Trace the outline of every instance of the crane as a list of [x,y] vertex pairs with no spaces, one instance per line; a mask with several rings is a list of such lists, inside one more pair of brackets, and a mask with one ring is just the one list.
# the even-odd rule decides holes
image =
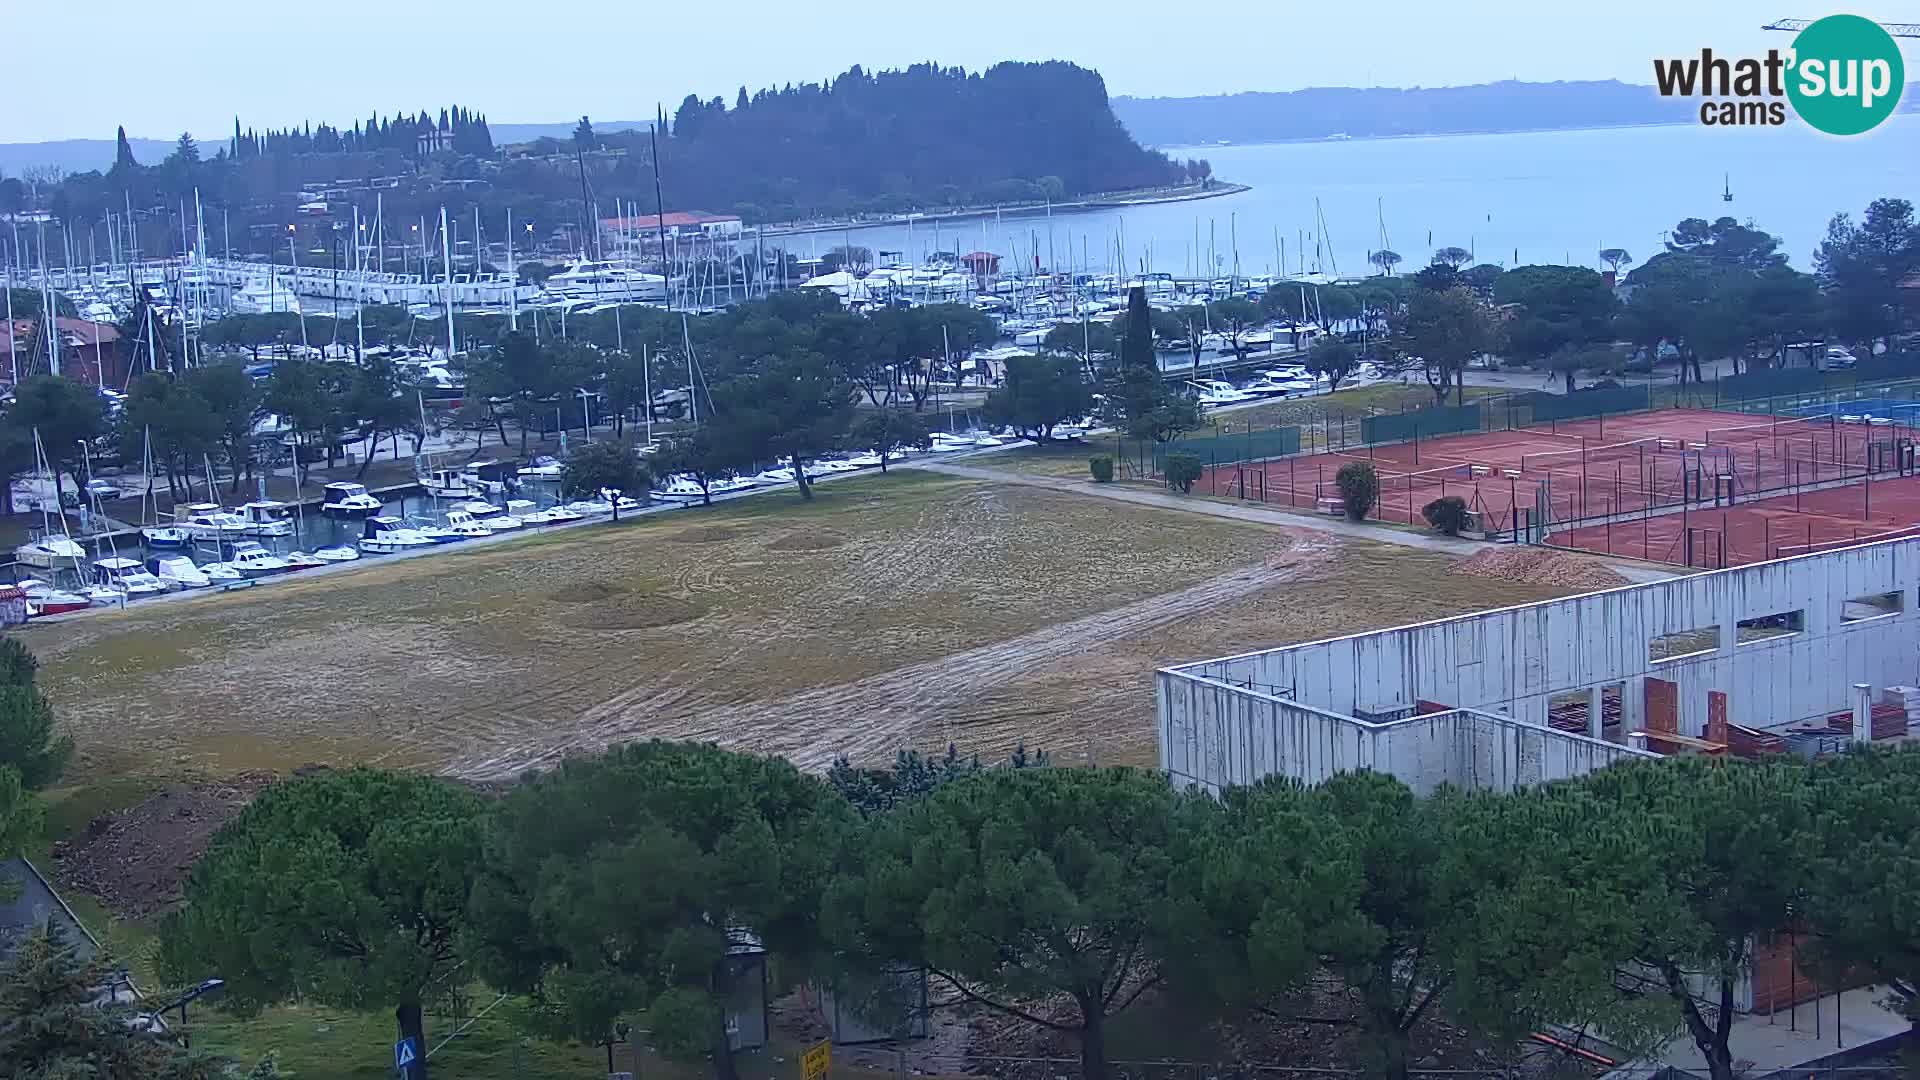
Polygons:
[[[1765,30],[1796,32],[1805,28],[1817,20],[1794,18],[1782,18],[1761,26]],[[1882,23],[1880,24],[1892,37],[1920,38],[1920,23]]]

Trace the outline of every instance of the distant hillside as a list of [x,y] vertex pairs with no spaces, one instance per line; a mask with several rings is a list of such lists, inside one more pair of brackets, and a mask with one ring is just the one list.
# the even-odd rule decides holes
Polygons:
[[[17,177],[27,170],[51,166],[68,173],[108,169],[115,160],[115,141],[111,137],[104,139],[74,139],[32,143],[0,143],[0,173]],[[142,160],[158,160],[170,153],[174,145],[173,139],[130,138],[129,142],[136,156]]]
[[[1660,97],[1654,88],[1609,80],[1539,83],[1511,81],[1455,87],[1413,88],[1313,88],[1290,92],[1251,92],[1220,96],[1176,98],[1114,98],[1113,109],[1134,137],[1151,146],[1198,146],[1222,141],[1260,142],[1323,138],[1336,134],[1362,137],[1583,128],[1695,122],[1698,102]],[[1903,112],[1920,108],[1920,96],[1911,85],[1902,102]]]

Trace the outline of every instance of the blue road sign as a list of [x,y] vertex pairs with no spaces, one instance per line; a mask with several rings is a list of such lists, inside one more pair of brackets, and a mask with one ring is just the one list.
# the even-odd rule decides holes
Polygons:
[[418,1059],[418,1051],[416,1041],[411,1036],[400,1040],[394,1045],[394,1052],[395,1068],[400,1069],[407,1069],[416,1064]]

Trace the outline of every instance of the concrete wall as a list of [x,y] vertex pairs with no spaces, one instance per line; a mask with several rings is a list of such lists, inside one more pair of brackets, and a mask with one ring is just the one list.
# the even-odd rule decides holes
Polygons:
[[1211,792],[1278,774],[1317,784],[1340,772],[1369,769],[1397,776],[1417,793],[1428,794],[1442,784],[1503,791],[1555,779],[1571,778],[1624,759],[1647,756],[1642,751],[1468,710],[1451,710],[1375,724],[1177,671],[1161,671],[1157,679],[1160,763],[1177,785],[1202,787]]
[[[1916,587],[1920,585],[1920,540],[1903,539],[1212,661],[1171,669],[1223,682],[1290,694],[1293,700],[1345,715],[1412,707],[1421,701],[1501,713],[1532,724],[1545,724],[1550,697],[1620,683],[1629,726],[1637,730],[1645,677],[1671,681],[1679,687],[1679,734],[1699,736],[1706,730],[1709,689],[1728,693],[1730,719],[1746,726],[1771,727],[1851,708],[1849,684],[1906,685],[1916,683]],[[1710,653],[1656,663],[1649,659],[1648,642],[1657,635],[1718,626],[1719,646]],[[1804,632],[1745,645],[1735,644],[1738,620],[1789,611],[1804,611]],[[1903,611],[1877,620],[1841,623],[1841,602],[1855,597],[1897,591],[1903,595]]]

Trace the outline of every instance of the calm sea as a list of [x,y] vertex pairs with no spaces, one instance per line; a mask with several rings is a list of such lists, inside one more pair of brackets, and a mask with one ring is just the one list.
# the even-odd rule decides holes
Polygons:
[[916,259],[933,250],[990,250],[1018,264],[1112,270],[1122,250],[1129,273],[1146,267],[1183,276],[1232,271],[1237,247],[1240,274],[1273,274],[1283,246],[1287,273],[1315,269],[1317,243],[1321,270],[1364,275],[1368,251],[1388,246],[1416,269],[1436,247],[1455,245],[1474,251],[1478,260],[1505,265],[1545,262],[1595,265],[1599,249],[1619,246],[1641,261],[1661,250],[1663,234],[1682,218],[1732,216],[1780,236],[1793,265],[1805,270],[1832,214],[1845,209],[1857,218],[1872,198],[1891,194],[1920,202],[1920,114],[1905,114],[1853,140],[1828,137],[1799,125],[1778,129],[1675,126],[1168,149],[1176,157],[1206,157],[1220,178],[1252,185],[1248,192],[1209,200],[949,225],[858,229],[783,238],[788,251],[819,254],[842,242],[907,253]]

